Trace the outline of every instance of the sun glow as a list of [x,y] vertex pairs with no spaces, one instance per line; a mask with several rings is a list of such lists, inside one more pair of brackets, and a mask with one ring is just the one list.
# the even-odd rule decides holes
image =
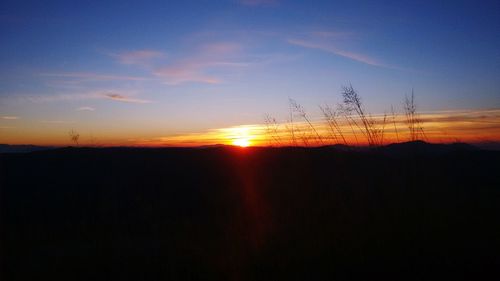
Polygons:
[[238,139],[234,139],[232,143],[233,145],[243,147],[248,147],[250,144],[250,140],[247,138],[240,138]]
[[236,127],[238,128],[233,128],[230,130],[231,132],[229,136],[231,140],[231,144],[237,146],[243,147],[247,147],[252,145],[251,138],[252,140],[253,136],[250,132],[249,128],[247,127]]

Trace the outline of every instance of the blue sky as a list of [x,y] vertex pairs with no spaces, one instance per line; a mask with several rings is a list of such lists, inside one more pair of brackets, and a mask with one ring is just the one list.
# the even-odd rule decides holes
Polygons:
[[392,106],[400,107],[403,97],[414,89],[420,111],[500,108],[500,1],[383,1],[324,1],[230,0],[221,1],[3,1],[0,5],[0,117],[0,126],[6,142],[22,135],[26,141],[40,137],[43,132],[49,132],[54,137],[74,128],[86,132],[115,132],[117,138],[131,138],[188,133],[243,124],[261,123],[265,113],[271,113],[279,118],[286,117],[288,96],[296,99],[313,115],[317,113],[318,104],[339,102],[340,86],[351,83],[358,90],[370,112],[382,113]]

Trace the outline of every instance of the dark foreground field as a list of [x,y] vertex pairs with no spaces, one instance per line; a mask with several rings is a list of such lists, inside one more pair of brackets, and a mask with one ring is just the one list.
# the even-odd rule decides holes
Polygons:
[[19,154],[0,154],[1,246],[1,280],[333,280],[361,279],[436,280],[486,280],[489,272],[491,280],[498,280],[500,264],[500,153],[476,150],[460,146],[432,146],[419,143],[388,147],[374,151],[353,151],[340,148],[301,149],[297,148],[270,149],[217,147],[200,149],[136,149],[116,148],[100,149],[70,148]]

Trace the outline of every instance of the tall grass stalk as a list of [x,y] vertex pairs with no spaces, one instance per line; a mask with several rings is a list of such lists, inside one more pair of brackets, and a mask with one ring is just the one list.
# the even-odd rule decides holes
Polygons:
[[73,130],[73,129],[68,133],[69,135],[70,141],[72,141],[77,146],[79,146],[79,142],[80,134]]
[[282,141],[280,136],[279,135],[279,125],[276,120],[275,118],[268,114],[266,114],[265,117],[266,132],[278,146],[282,146]]
[[337,120],[339,115],[338,112],[327,104],[323,107],[324,106],[319,106],[327,123],[330,130],[330,132],[335,141],[338,141],[338,137],[342,138],[342,142],[346,145],[348,144]]
[[361,127],[361,131],[365,136],[369,145],[372,146],[377,146],[382,144],[383,140],[383,133],[384,135],[386,117],[384,117],[382,127],[378,126],[376,121],[373,117],[366,113],[360,96],[354,89],[351,84],[348,86],[343,86],[342,89],[343,104],[344,112],[349,113],[353,112],[356,114],[357,118],[361,124],[361,126],[353,119],[355,126]]
[[305,120],[308,125],[308,126],[312,131],[315,136],[316,137],[312,137],[304,133],[303,136],[308,139],[315,138],[316,138],[316,142],[323,144],[323,140],[321,136],[311,122],[307,115],[305,110],[302,105],[298,104],[294,99],[289,98],[289,102],[292,109],[294,113],[303,119]]
[[410,141],[414,141],[418,140],[421,135],[425,140],[425,134],[422,126],[422,122],[419,117],[417,111],[417,107],[415,102],[414,93],[413,88],[410,97],[406,96],[405,97],[403,104],[404,111],[406,119],[406,123],[408,127],[409,131]]
[[[328,136],[323,136],[313,123],[303,107],[290,97],[288,103],[289,116],[285,125],[285,129],[289,136],[289,140],[280,133],[278,129],[279,125],[276,119],[267,114],[265,118],[266,131],[269,137],[278,145],[282,145],[286,143],[297,146],[299,142],[306,146],[319,144],[323,145],[331,138],[333,142],[348,145],[353,138],[356,146],[362,144],[357,134],[360,134],[364,137],[369,146],[378,146],[383,145],[386,140],[386,126],[392,116],[392,123],[397,142],[401,141],[396,119],[398,119],[396,112],[392,104],[390,110],[390,116],[386,113],[382,116],[373,116],[367,112],[363,105],[361,97],[350,84],[349,86],[343,86],[341,91],[342,103],[338,103],[336,110],[327,104],[323,106],[319,106],[326,126],[326,130],[320,130],[328,132]],[[403,109],[406,123],[409,129],[410,140],[414,141],[421,137],[426,138],[425,133],[422,126],[422,122],[418,116],[413,89],[411,96],[405,96],[403,104]],[[296,123],[297,118],[303,119],[300,123]]]
[[396,116],[393,105],[391,105],[391,110],[392,118],[394,129],[396,135],[396,139],[399,144],[399,135],[398,130],[396,124]]

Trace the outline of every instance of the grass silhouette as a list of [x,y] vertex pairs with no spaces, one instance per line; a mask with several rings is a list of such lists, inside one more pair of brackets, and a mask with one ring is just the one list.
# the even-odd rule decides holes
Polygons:
[[80,134],[72,129],[73,130],[70,130],[68,134],[69,134],[70,141],[74,143],[77,146],[79,146],[79,142]]
[[[408,141],[425,140],[426,138],[421,119],[419,118],[413,90],[411,96],[405,96],[403,103],[404,120],[399,116],[393,105],[390,106],[390,114],[373,115],[367,111],[363,103],[361,95],[350,85],[341,87],[341,102],[337,104],[336,108],[331,106],[327,103],[319,106],[322,122],[315,121],[306,111],[304,107],[292,98],[288,99],[289,115],[284,125],[285,135],[280,128],[280,124],[275,118],[268,114],[265,115],[266,134],[271,143],[281,146],[286,145],[299,146],[299,141],[304,146],[318,146],[331,144],[360,145],[364,143],[371,147],[382,146],[389,141],[398,143],[402,141],[398,124],[404,121],[408,129]],[[392,121],[393,137],[387,139],[387,124]]]
[[409,131],[410,141],[415,141],[421,138],[421,137],[425,139],[425,134],[422,126],[422,122],[418,115],[417,111],[417,107],[415,101],[414,92],[413,89],[409,97],[405,95],[403,106],[406,119],[406,123],[408,127]]

